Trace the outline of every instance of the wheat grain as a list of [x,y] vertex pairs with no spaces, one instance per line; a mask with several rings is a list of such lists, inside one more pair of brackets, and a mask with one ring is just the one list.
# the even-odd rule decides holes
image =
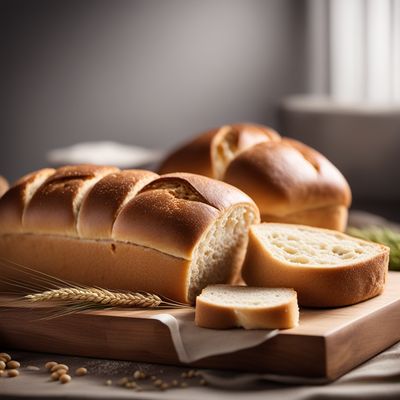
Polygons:
[[31,302],[54,301],[59,301],[81,303],[89,303],[113,307],[136,307],[151,308],[160,306],[163,303],[160,297],[156,295],[148,293],[130,292],[125,293],[121,292],[113,292],[105,289],[97,288],[82,288],[69,287],[63,288],[49,290],[39,293],[31,294],[23,297]]

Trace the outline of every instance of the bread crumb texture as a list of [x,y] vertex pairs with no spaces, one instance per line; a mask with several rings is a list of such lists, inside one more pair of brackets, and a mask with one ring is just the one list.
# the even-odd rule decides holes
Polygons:
[[307,227],[289,225],[261,224],[252,228],[264,246],[274,257],[283,262],[288,262],[296,265],[313,266],[342,266],[344,264],[357,262],[380,254],[382,250],[380,246],[375,244],[360,240],[354,238],[338,232],[332,231],[314,229]]

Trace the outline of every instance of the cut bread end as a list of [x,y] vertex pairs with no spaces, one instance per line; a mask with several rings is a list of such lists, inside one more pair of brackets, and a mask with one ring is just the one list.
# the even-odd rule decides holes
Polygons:
[[219,285],[211,285],[202,290],[196,301],[196,314],[195,321],[198,326],[206,328],[217,329],[226,329],[240,327],[247,329],[283,329],[292,328],[298,325],[299,319],[299,311],[297,301],[297,294],[293,289],[283,288],[268,288],[241,286]]
[[385,246],[351,237],[345,234],[335,231],[299,225],[268,223],[251,226],[249,237],[249,244],[242,274],[245,281],[248,285],[254,285],[270,287],[292,287],[297,291],[300,305],[315,307],[331,307],[348,305],[360,302],[380,294],[384,288],[388,267],[389,249]]
[[240,205],[231,208],[213,223],[200,241],[195,250],[191,266],[191,271],[188,284],[188,296],[189,302],[193,304],[203,288],[209,284],[228,283],[234,282],[240,274],[240,269],[244,260],[248,239],[248,232],[250,225],[259,220],[259,216],[255,212],[254,208],[244,205]]

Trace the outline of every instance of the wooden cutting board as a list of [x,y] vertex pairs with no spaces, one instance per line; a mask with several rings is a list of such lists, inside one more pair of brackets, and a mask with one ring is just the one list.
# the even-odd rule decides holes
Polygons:
[[[353,306],[322,310],[302,309],[300,327],[282,331],[274,338],[256,347],[225,355],[209,357],[191,365],[198,367],[250,371],[289,375],[335,379],[400,340],[400,273],[390,272],[386,291],[381,296]],[[168,328],[156,320],[144,319],[143,315],[159,314],[160,311],[146,311],[106,310],[86,312],[48,320],[39,319],[49,310],[42,305],[31,307],[10,302],[0,307],[0,341],[3,348],[10,348],[73,355],[180,365],[171,340]],[[171,314],[194,314],[192,310],[169,310]]]

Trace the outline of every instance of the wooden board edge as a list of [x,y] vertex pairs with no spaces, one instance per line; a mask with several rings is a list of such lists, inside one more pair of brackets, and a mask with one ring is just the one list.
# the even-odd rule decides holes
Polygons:
[[[326,375],[329,380],[335,380],[346,373],[378,354],[389,347],[400,341],[400,331],[398,328],[400,325],[400,299],[389,304],[380,310],[353,322],[339,331],[335,331],[325,337],[326,343],[327,374]],[[382,331],[382,326],[386,327]]]

